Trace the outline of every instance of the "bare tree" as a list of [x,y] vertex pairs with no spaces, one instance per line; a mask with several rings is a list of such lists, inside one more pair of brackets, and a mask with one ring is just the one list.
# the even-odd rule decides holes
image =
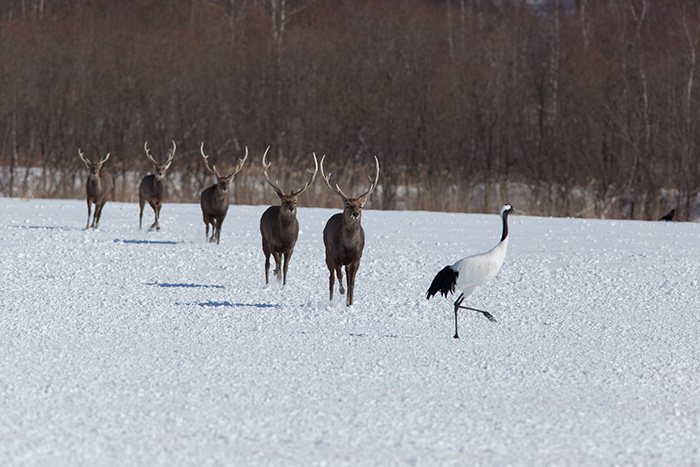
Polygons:
[[[102,168],[103,164],[109,159],[109,152],[103,159],[98,162],[94,163],[86,158],[80,149],[77,150],[80,158],[85,164],[89,171],[86,186],[88,214],[86,228],[98,228],[99,222],[103,208],[109,194],[113,188],[113,177],[108,171]],[[91,209],[94,202],[95,208],[92,225],[90,223]]]
[[[106,147],[121,155],[117,165],[110,165],[120,201],[136,197],[139,178],[133,183],[131,176],[143,161],[138,141],[177,135],[179,163],[166,176],[171,179],[180,170],[179,184],[168,183],[168,200],[198,201],[206,171],[201,171],[195,143],[235,131],[246,135],[251,144],[271,143],[286,153],[302,154],[306,146],[337,155],[341,183],[350,192],[367,188],[354,174],[362,154],[374,153],[383,159],[383,189],[374,206],[386,209],[492,210],[506,198],[542,215],[575,215],[655,219],[677,205],[679,219],[698,216],[693,210],[700,172],[698,121],[700,18],[698,2],[662,2],[647,0],[577,1],[519,2],[457,0],[404,2],[400,8],[378,8],[375,0],[321,2],[310,0],[213,0],[177,2],[153,17],[150,2],[64,1],[27,0],[0,3],[0,80],[0,135],[1,194],[80,197],[82,162],[73,158],[77,147]],[[255,183],[235,183],[236,199],[252,203],[262,202]],[[282,185],[300,159],[274,160]],[[513,200],[506,191],[525,186],[532,195]],[[335,199],[328,196],[313,202],[326,206]]]
[[148,175],[143,178],[139,186],[139,205],[140,209],[139,218],[139,229],[141,229],[142,223],[142,216],[146,201],[154,211],[155,220],[150,229],[156,228],[156,230],[160,231],[159,218],[160,211],[165,198],[166,186],[166,173],[172,162],[175,155],[176,147],[175,141],[173,141],[173,146],[168,154],[167,159],[164,163],[160,163],[155,160],[150,153],[145,141],[144,148],[147,157],[153,165],[154,173]]
[[345,290],[343,286],[342,266],[345,266],[348,291],[346,303],[348,307],[353,304],[355,277],[359,267],[365,243],[365,234],[361,224],[362,209],[368,196],[373,192],[376,187],[379,175],[379,162],[375,155],[376,171],[373,181],[370,176],[371,185],[365,193],[354,198],[345,195],[338,185],[332,187],[329,180],[331,174],[325,175],[323,169],[324,156],[321,161],[321,172],[323,180],[330,190],[340,196],[344,204],[344,212],[333,215],[328,221],[324,229],[323,234],[327,266],[330,272],[329,279],[330,300],[332,301],[334,289],[334,273],[337,274],[340,294],[344,294]]
[[301,190],[292,191],[288,194],[281,189],[279,182],[274,183],[270,180],[268,172],[271,162],[266,163],[266,156],[269,146],[263,155],[262,162],[264,170],[264,176],[279,198],[281,205],[271,206],[262,214],[260,222],[260,229],[262,237],[262,246],[265,258],[265,280],[268,285],[269,280],[270,254],[275,259],[275,269],[273,273],[279,279],[283,277],[283,285],[286,285],[288,266],[299,234],[299,224],[296,216],[297,212],[297,197],[309,188],[314,181],[318,170],[318,162],[314,152],[313,157],[315,165],[314,170],[308,170],[312,175],[310,179]]
[[[204,190],[201,194],[200,203],[206,228],[206,236],[211,244],[215,241],[219,245],[221,227],[229,206],[229,186],[232,179],[242,168],[248,156],[248,147],[245,148],[245,155],[237,164],[233,172],[227,175],[223,175],[217,170],[214,164],[211,168],[208,163],[208,157],[203,150],[204,142],[201,142],[200,152],[204,160],[207,170],[216,176],[218,182]],[[212,225],[212,233],[209,238],[209,226]]]

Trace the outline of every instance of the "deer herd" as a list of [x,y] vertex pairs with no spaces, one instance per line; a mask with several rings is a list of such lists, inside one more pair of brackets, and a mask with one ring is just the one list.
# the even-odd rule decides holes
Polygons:
[[[280,204],[269,207],[261,216],[260,225],[263,252],[265,259],[265,283],[269,284],[270,255],[274,258],[275,264],[273,275],[286,286],[288,265],[298,238],[299,228],[297,217],[297,198],[312,185],[320,168],[322,179],[327,187],[341,198],[344,204],[343,212],[333,215],[327,222],[323,231],[323,240],[325,248],[325,261],[329,271],[329,293],[332,302],[336,275],[338,280],[340,294],[345,294],[342,269],[344,265],[347,282],[347,307],[353,304],[355,280],[365,244],[365,235],[361,223],[362,210],[368,197],[376,188],[379,176],[379,161],[375,155],[376,172],[368,190],[358,197],[350,197],[343,192],[338,184],[333,187],[330,181],[330,173],[324,174],[324,155],[319,162],[313,153],[314,169],[309,169],[310,179],[301,189],[285,192],[278,183],[272,183],[268,171],[272,163],[267,161],[268,146],[262,157],[262,171],[265,179],[280,200]],[[206,237],[210,243],[219,243],[222,224],[226,216],[229,204],[229,188],[233,179],[242,169],[248,157],[248,148],[230,173],[221,173],[215,165],[209,166],[209,157],[204,151],[204,142],[201,143],[200,152],[207,170],[216,177],[216,183],[202,191],[200,201]],[[175,156],[176,146],[174,140],[164,162],[160,163],[150,153],[147,141],[144,145],[145,154],[153,168],[153,174],[146,175],[141,181],[139,187],[139,229],[141,229],[144,206],[147,202],[153,210],[155,219],[150,229],[160,230],[159,218],[166,191],[166,174]],[[98,228],[101,213],[108,196],[114,187],[112,175],[102,167],[109,158],[109,153],[98,162],[90,162],[79,148],[78,153],[88,170],[86,185],[88,216],[86,228]],[[96,207],[91,225],[90,220],[93,203]],[[210,224],[213,229],[210,237],[209,232]]]

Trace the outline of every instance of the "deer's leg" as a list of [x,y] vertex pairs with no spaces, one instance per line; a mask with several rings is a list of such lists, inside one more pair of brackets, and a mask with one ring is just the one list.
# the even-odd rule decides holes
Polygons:
[[93,228],[98,228],[101,215],[102,209],[105,203],[106,202],[103,202],[99,204],[96,203],[93,221]]
[[359,267],[359,263],[355,264],[356,263],[352,263],[346,266],[346,270],[348,289],[347,302],[347,306],[352,305],[354,300],[354,291],[355,279],[357,271]]
[[154,226],[158,232],[160,230],[159,219],[159,215],[161,207],[161,205],[156,205],[155,207],[154,205],[154,210],[155,220],[153,226],[152,224],[152,229]]
[[291,256],[293,252],[293,250],[291,250],[283,254],[284,259],[283,264],[283,285],[286,285],[288,267]]
[[221,219],[215,219],[212,234],[212,243],[215,240],[217,244],[218,245],[220,241],[220,233],[222,221]]
[[218,227],[218,220],[214,219],[212,223],[212,233],[210,239],[209,238],[210,243],[215,243],[215,241],[218,245],[218,233],[217,235]]
[[204,224],[205,224],[205,241],[209,241],[209,229],[210,219],[203,211],[203,216],[202,216]]
[[273,251],[272,255],[275,261],[275,268],[273,272],[274,276],[277,277],[278,280],[281,279],[281,266],[282,262],[281,253],[277,251]]
[[263,251],[265,258],[265,278],[266,284],[269,284],[269,278],[270,256],[270,252],[268,248],[264,238],[263,239]]
[[334,281],[335,283],[334,269],[333,265],[327,263],[328,268],[330,273],[329,276],[329,284],[330,300],[332,303],[334,291]]
[[143,208],[146,204],[146,202],[140,195],[139,198],[139,230],[141,230],[141,222],[143,219]]
[[222,216],[217,219],[216,236],[216,243],[219,244],[220,238],[221,228],[226,215],[225,212]]
[[339,292],[341,295],[345,294],[345,289],[343,285],[343,280],[342,267],[343,266],[340,265],[336,266],[336,274],[338,279],[339,285]]
[[[216,218],[210,218],[211,230],[211,234],[209,237],[209,241],[210,243],[214,243],[216,239],[216,235],[218,222]],[[207,226],[207,232],[208,230],[208,226]]]
[[90,226],[91,208],[91,203],[88,198],[87,204],[88,210],[88,214],[87,221],[85,229],[88,229]]

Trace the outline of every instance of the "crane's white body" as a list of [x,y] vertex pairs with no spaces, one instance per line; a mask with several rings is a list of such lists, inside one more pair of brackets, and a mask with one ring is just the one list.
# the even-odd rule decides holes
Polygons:
[[428,290],[426,298],[429,299],[439,292],[446,297],[457,289],[462,292],[454,303],[455,319],[455,338],[458,338],[457,325],[457,317],[458,309],[469,309],[481,313],[491,321],[496,321],[491,314],[485,311],[463,306],[462,303],[466,297],[470,295],[480,286],[492,280],[499,272],[504,262],[508,245],[508,226],[507,222],[508,214],[516,210],[506,203],[501,209],[501,217],[503,225],[503,231],[500,242],[488,252],[462,258],[452,265],[444,268],[436,275]]
[[488,252],[462,258],[450,267],[458,274],[456,279],[455,288],[461,290],[465,298],[469,296],[479,287],[494,279],[500,270],[504,262],[508,244],[508,236]]

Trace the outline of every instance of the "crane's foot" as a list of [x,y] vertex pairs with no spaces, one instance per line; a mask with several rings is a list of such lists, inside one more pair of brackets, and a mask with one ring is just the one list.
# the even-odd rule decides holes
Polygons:
[[481,311],[482,314],[492,322],[497,322],[497,320],[489,313],[485,311]]

